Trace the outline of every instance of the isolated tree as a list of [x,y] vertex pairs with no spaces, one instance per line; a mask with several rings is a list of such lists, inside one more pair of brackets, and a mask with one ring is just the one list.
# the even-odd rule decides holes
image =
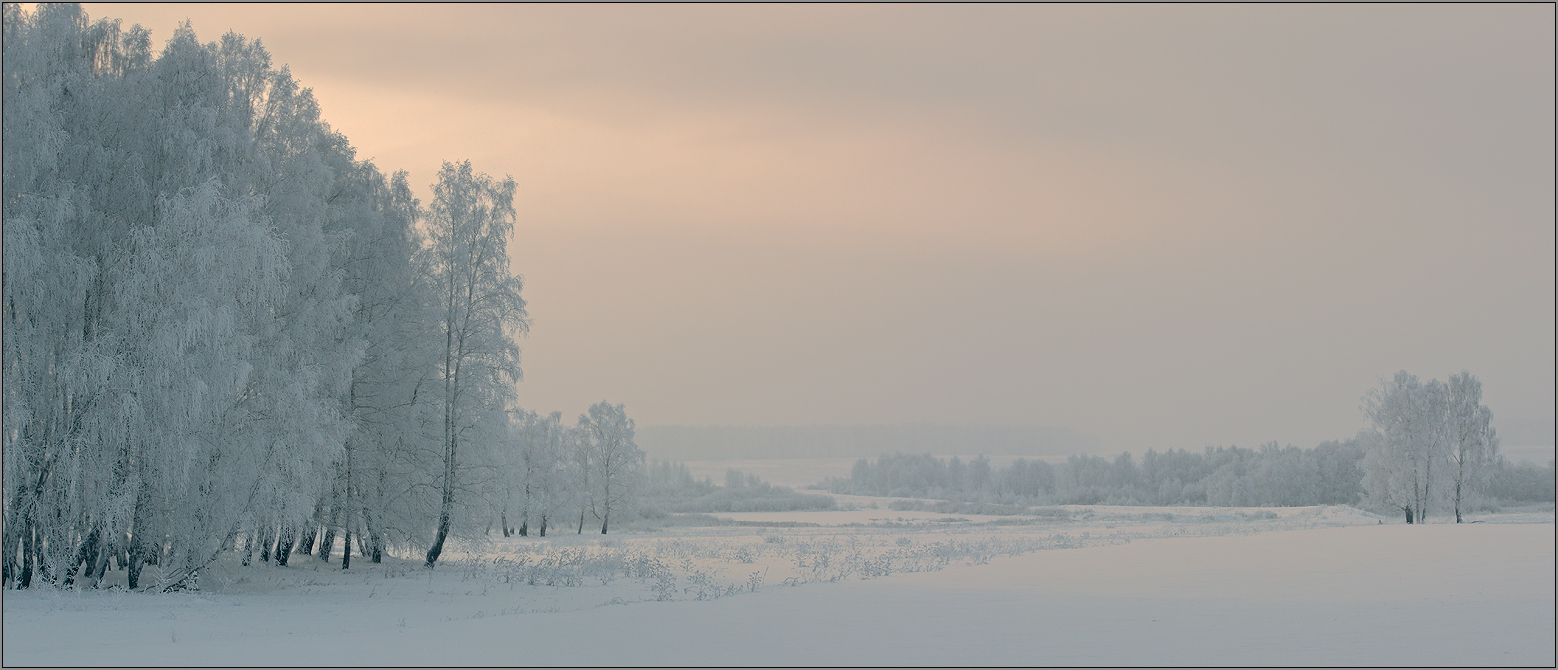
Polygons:
[[519,350],[514,338],[528,329],[521,279],[511,273],[506,245],[513,232],[515,183],[511,177],[497,183],[487,175],[474,172],[469,161],[458,164],[444,163],[434,187],[434,198],[428,211],[430,275],[437,282],[441,309],[438,320],[443,339],[441,372],[443,424],[441,492],[437,528],[425,564],[434,567],[450,530],[457,494],[462,488],[459,456],[463,438],[477,429],[488,412],[501,412],[514,394],[513,385],[520,380]]
[[1362,465],[1364,471],[1362,484],[1367,498],[1374,503],[1402,510],[1409,523],[1425,523],[1430,504],[1438,499],[1436,484],[1445,477],[1443,467],[1436,473],[1434,465],[1445,460],[1450,448],[1450,432],[1446,420],[1450,399],[1449,387],[1443,382],[1432,380],[1425,383],[1404,370],[1363,397],[1363,410],[1371,424],[1372,432]]
[[1456,522],[1461,524],[1463,502],[1467,493],[1485,483],[1498,459],[1499,440],[1491,423],[1492,411],[1481,403],[1482,389],[1480,379],[1466,371],[1450,377],[1448,384],[1448,397],[1444,419],[1449,439],[1448,457],[1450,462],[1450,475],[1453,486],[1453,500]]
[[602,520],[601,533],[607,534],[611,514],[614,509],[620,510],[632,494],[641,476],[645,453],[633,443],[635,422],[626,416],[624,404],[613,405],[603,401],[591,406],[587,414],[579,415],[578,428],[589,437],[590,466],[594,472],[593,480],[599,495],[595,497],[598,516]]

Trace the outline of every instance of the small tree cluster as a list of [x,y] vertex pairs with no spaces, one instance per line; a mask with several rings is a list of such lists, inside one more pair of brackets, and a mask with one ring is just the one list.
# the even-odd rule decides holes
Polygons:
[[1466,371],[1450,377],[1448,383],[1432,379],[1425,383],[1404,370],[1363,397],[1363,410],[1372,427],[1364,435],[1367,447],[1362,466],[1364,472],[1363,485],[1370,504],[1403,512],[1407,523],[1425,522],[1432,505],[1450,504],[1459,524],[1469,494],[1483,486],[1499,461],[1497,433],[1491,424],[1492,411],[1481,403],[1482,389],[1480,380]]
[[[626,416],[625,406],[601,401],[579,416],[575,426],[565,426],[558,411],[544,418],[525,410],[514,410],[507,450],[507,466],[496,510],[504,535],[528,536],[531,521],[538,522],[539,535],[544,537],[551,522],[562,514],[577,510],[579,521],[576,533],[582,533],[587,517],[601,521],[601,534],[608,533],[613,512],[619,515],[633,502],[645,481],[644,452],[633,442],[634,421]],[[508,519],[510,511],[516,512],[520,526],[515,530]]]

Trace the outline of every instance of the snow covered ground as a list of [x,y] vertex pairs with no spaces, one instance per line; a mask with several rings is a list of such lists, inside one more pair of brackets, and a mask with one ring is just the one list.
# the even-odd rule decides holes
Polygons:
[[3,592],[4,665],[1554,665],[1554,527],[1551,507],[1472,518],[1483,523],[1408,526],[1346,507],[1263,509],[1064,507],[1029,516],[952,515],[865,507],[854,500],[854,511],[718,515],[748,524],[809,524],[677,527],[616,534],[507,539],[466,548],[429,573],[413,561],[355,562],[350,571],[301,555],[289,567],[224,565],[202,576],[199,592],[154,595],[116,590]]

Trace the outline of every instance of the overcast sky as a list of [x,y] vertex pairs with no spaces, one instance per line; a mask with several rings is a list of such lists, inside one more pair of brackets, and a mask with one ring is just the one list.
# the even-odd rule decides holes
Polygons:
[[1440,380],[1465,368],[1479,376],[1496,417],[1552,421],[1554,405],[1554,7],[1550,4],[1497,5],[547,6],[517,5],[86,5],[88,13],[147,25],[159,47],[186,16],[205,42],[230,29],[261,41],[320,100],[325,118],[386,172],[406,168],[426,199],[441,160],[471,159],[477,170],[517,178],[519,222],[511,252],[534,322],[524,346],[523,406],[573,416],[598,399],[622,402],[639,424],[1033,424],[1065,426],[1100,438],[1107,452],[1348,438],[1363,426],[1359,396],[1399,369]]

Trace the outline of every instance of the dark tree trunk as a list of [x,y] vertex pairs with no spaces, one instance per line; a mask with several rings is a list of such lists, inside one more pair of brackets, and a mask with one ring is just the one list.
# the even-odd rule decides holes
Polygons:
[[1407,524],[1414,524],[1414,516],[1412,507],[1408,506],[1404,506],[1403,509],[1405,513],[1405,519]]
[[[327,525],[318,551],[320,560],[328,563],[330,554],[333,550],[335,535],[336,524],[341,521],[341,507],[338,502],[333,502],[330,511],[330,519]],[[351,552],[348,544],[342,551]]]
[[19,552],[20,540],[20,534],[15,532],[15,522],[7,524],[4,534],[3,547],[3,555],[0,555],[0,584],[10,583],[15,579],[17,571],[16,567],[18,563],[16,557]]
[[350,568],[351,554],[351,546],[352,534],[349,526],[344,532],[342,563],[342,570],[346,570]]
[[130,590],[138,589],[141,567],[149,546],[148,538],[149,530],[146,517],[150,503],[150,486],[143,481],[137,492],[135,509],[132,515],[131,532],[126,546],[127,570],[127,585]]
[[433,568],[441,553],[444,542],[447,537],[450,526],[450,518],[447,510],[440,514],[439,522],[435,539],[435,541],[426,554],[425,563],[426,567]]
[[[333,550],[335,530],[333,527],[327,527],[321,540],[318,550],[318,556],[321,561],[328,562],[331,554]],[[349,552],[349,546],[345,549]]]
[[368,542],[368,546],[362,554],[366,557],[371,557],[372,563],[380,563],[382,555],[382,537],[377,528],[366,504],[362,509],[362,515],[364,527],[363,539]]
[[86,567],[86,576],[90,577],[96,562],[99,551],[99,531],[95,526],[78,549],[69,568],[67,569],[63,582],[66,586],[74,585],[76,573],[84,563]]
[[[455,457],[457,443],[451,435],[445,456],[445,467],[440,514],[434,542],[425,556],[425,565],[429,568],[434,567],[440,555],[450,530],[452,509],[454,497]],[[446,409],[446,435],[452,430],[452,409]]]
[[528,536],[528,520],[523,520],[520,526],[517,530],[517,534],[522,537]]
[[127,587],[131,590],[137,589],[139,585],[139,578],[142,564],[141,559],[142,550],[139,542],[132,540],[131,545],[127,551],[128,563],[126,567],[127,577]]
[[19,556],[22,550],[21,514],[23,498],[20,489],[13,494],[13,501],[6,515],[3,536],[3,548],[0,548],[0,583],[13,583],[19,579],[20,561]]
[[296,531],[294,527],[290,526],[284,526],[280,532],[277,546],[275,552],[277,565],[283,567],[287,566],[288,560],[293,548],[296,538]]
[[100,583],[106,573],[110,558],[119,550],[112,539],[105,539],[99,552],[92,565],[88,566],[88,572],[86,577],[92,579],[96,583]]
[[547,520],[547,516],[543,514],[541,517],[540,522],[539,533],[540,537],[546,537]]
[[21,574],[17,582],[19,588],[25,589],[30,587],[36,563],[36,533],[31,518],[27,518],[22,532],[23,540],[23,550]]
[[370,543],[371,561],[374,563],[381,563],[383,543],[381,535],[370,525],[368,538]]
[[607,530],[609,523],[609,508],[603,517],[603,523],[601,529],[601,534],[607,534]]
[[504,537],[510,537],[510,530],[506,518],[506,511],[500,513],[500,524],[502,533]]
[[274,540],[272,527],[267,525],[262,527],[259,537],[260,549],[260,561],[269,563],[270,553]]
[[315,542],[318,537],[318,524],[311,521],[306,526],[306,530],[303,535],[296,552],[303,555],[313,555],[314,547]]

